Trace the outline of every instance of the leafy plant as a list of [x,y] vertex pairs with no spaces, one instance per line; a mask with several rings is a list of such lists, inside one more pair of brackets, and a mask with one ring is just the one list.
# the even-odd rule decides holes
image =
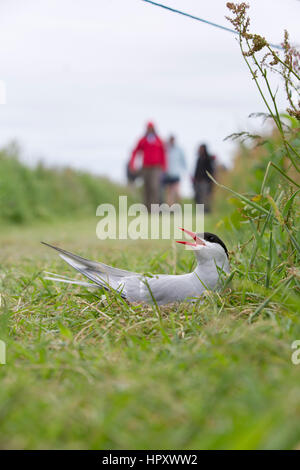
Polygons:
[[[248,138],[259,139],[259,143],[267,147],[266,157],[259,160],[259,166],[252,168],[253,178],[249,194],[242,194],[213,180],[217,185],[233,194],[237,207],[230,219],[234,229],[246,225],[250,228],[252,235],[248,243],[249,263],[243,271],[248,278],[260,283],[264,278],[266,287],[276,292],[285,292],[287,285],[291,291],[299,292],[297,265],[300,257],[299,226],[300,151],[299,128],[300,124],[299,75],[299,52],[290,46],[288,34],[285,30],[281,52],[277,52],[264,37],[250,32],[250,19],[247,13],[249,6],[245,3],[236,3],[228,2],[227,6],[233,15],[228,18],[239,34],[239,44],[242,55],[264,103],[268,113],[259,113],[259,117],[272,120],[276,129],[270,139],[244,132],[232,135],[231,138],[244,140]],[[288,103],[288,107],[285,114],[280,113],[276,99],[276,92],[272,90],[269,78],[269,72],[275,72],[282,77]],[[267,304],[267,299],[250,318],[255,318]],[[265,272],[262,277],[262,268]]]

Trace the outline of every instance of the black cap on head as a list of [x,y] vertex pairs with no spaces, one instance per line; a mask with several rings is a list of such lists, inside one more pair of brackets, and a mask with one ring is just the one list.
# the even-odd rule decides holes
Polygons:
[[228,258],[228,251],[226,246],[222,240],[216,235],[212,233],[208,232],[204,232],[203,236],[204,240],[205,240],[212,243],[217,243],[221,245],[225,251]]

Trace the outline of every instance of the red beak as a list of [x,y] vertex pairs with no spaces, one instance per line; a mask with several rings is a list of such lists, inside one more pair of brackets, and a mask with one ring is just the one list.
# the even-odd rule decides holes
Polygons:
[[190,231],[183,228],[180,228],[181,230],[193,238],[194,242],[184,241],[175,241],[178,243],[185,244],[183,245],[188,245],[196,247],[198,245],[206,246],[205,242],[200,238],[193,232]]

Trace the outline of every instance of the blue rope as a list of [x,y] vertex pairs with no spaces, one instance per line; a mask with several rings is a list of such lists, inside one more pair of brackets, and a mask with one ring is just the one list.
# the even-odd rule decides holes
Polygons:
[[[193,19],[207,24],[215,27],[232,33],[237,35],[240,34],[236,31],[232,29],[212,22],[201,18],[190,14],[170,7],[153,1],[151,0],[141,0],[148,3],[179,14]],[[281,51],[282,47],[278,45],[270,44],[273,48],[280,49]]]

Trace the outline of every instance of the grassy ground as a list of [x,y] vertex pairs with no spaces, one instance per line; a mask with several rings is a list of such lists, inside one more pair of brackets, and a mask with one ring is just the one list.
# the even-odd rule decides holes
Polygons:
[[[291,343],[300,336],[298,299],[286,294],[276,295],[250,324],[249,318],[270,294],[270,290],[245,280],[243,261],[248,249],[238,245],[231,235],[226,240],[232,252],[232,263],[239,271],[233,285],[221,294],[208,294],[203,304],[164,307],[160,309],[130,306],[112,294],[101,300],[102,292],[95,294],[81,287],[58,285],[43,280],[41,274],[44,270],[67,274],[71,272],[55,253],[39,244],[40,240],[50,241],[80,254],[133,270],[163,272],[182,272],[191,268],[193,255],[167,241],[101,242],[95,237],[96,219],[19,228],[4,228],[0,234],[1,292],[0,338],[7,342],[7,364],[0,366],[0,447],[4,448],[151,449],[184,449],[298,448],[300,441],[299,367],[291,363]],[[216,232],[213,221],[207,220],[206,228]]]

